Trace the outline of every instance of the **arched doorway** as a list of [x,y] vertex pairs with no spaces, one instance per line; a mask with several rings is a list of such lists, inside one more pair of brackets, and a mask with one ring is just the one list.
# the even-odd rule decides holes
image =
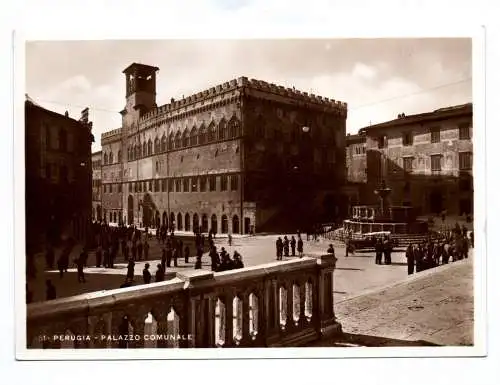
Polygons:
[[236,234],[239,233],[239,217],[236,215],[234,215],[232,219],[232,233]]
[[217,221],[217,217],[214,213],[211,217],[211,225],[210,230],[216,233],[218,232]]
[[168,214],[164,211],[162,215],[162,225],[167,226],[168,224],[167,215]]
[[198,214],[195,213],[193,216],[193,232],[197,233],[199,230],[199,219]]
[[443,210],[443,200],[442,193],[438,190],[436,189],[431,192],[429,198],[430,209],[431,213],[440,214]]
[[189,213],[186,213],[185,216],[184,224],[185,226],[185,231],[190,231],[191,227],[190,217]]
[[170,215],[170,222],[169,226],[170,230],[175,230],[176,226],[175,225],[175,216],[173,212],[171,212]]
[[97,205],[97,210],[96,208],[97,214],[96,212],[97,218],[97,220],[100,221],[102,220],[101,206],[99,205]]
[[182,224],[182,214],[180,213],[178,213],[177,218],[177,228],[178,230],[182,230],[183,229]]
[[203,213],[202,218],[201,232],[204,233],[208,232],[208,218],[206,214],[204,214]]
[[227,215],[223,214],[221,220],[221,233],[226,234],[228,233],[228,220]]
[[155,224],[154,223],[154,213],[153,208],[154,204],[153,203],[150,195],[149,194],[145,194],[142,204],[142,212],[143,210],[142,223],[143,227],[150,227]]
[[[133,224],[134,214],[134,199],[132,195],[129,195],[128,199],[127,212],[128,225],[129,225]],[[100,206],[98,206],[98,213],[100,210]]]

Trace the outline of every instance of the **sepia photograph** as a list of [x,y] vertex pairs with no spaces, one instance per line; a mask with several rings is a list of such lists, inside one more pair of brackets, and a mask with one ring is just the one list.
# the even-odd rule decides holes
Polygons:
[[71,358],[70,351],[88,350],[91,357],[128,357],[124,351],[170,352],[168,357],[202,348],[284,348],[330,348],[331,354],[362,355],[369,349],[384,357],[387,348],[406,348],[407,355],[442,354],[442,348],[477,348],[475,228],[474,138],[483,123],[475,119],[476,105],[473,99],[473,37],[391,38],[211,39],[24,41],[24,141],[24,227],[15,227],[24,235],[24,249],[15,257],[23,263],[23,310],[15,316],[24,338],[17,341],[16,354],[21,359],[52,357]]

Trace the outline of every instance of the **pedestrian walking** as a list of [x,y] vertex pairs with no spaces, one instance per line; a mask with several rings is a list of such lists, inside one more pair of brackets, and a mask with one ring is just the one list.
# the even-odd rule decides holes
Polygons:
[[327,250],[327,253],[331,255],[335,256],[335,250],[333,246],[333,244],[329,244],[329,246]]
[[415,261],[414,251],[412,243],[410,243],[407,248],[406,253],[407,265],[407,269],[408,275],[410,275],[414,273]]
[[52,283],[50,279],[48,280],[46,280],[46,298],[47,300],[51,300],[56,299],[56,289],[54,285]]
[[292,257],[294,257],[296,253],[296,240],[294,236],[292,235],[290,242],[291,252]]
[[82,252],[79,258],[75,259],[74,261],[77,266],[77,276],[79,284],[81,282],[85,283],[84,270],[84,261],[85,261],[84,257],[83,252]]
[[190,254],[190,250],[188,245],[186,245],[184,249],[184,259],[186,264],[189,263]]
[[144,284],[149,284],[151,281],[151,274],[149,270],[150,264],[148,263],[146,263],[144,268],[143,271],[143,280]]
[[302,258],[303,256],[303,242],[300,236],[301,235],[299,235],[297,243],[297,250],[299,258]]
[[232,244],[232,238],[231,234],[228,234],[228,245],[231,246]]
[[178,260],[179,254],[178,249],[177,247],[173,249],[173,253],[172,256],[174,264],[174,267],[177,267],[178,265]]

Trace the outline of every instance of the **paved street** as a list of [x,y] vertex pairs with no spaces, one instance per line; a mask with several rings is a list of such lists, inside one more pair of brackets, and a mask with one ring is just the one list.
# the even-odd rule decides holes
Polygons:
[[440,345],[453,346],[473,344],[474,326],[473,271],[473,257],[423,272],[396,284],[337,303],[335,309],[337,318],[342,325],[344,334],[341,342],[337,339],[318,342],[315,346],[427,346]]
[[[368,289],[382,286],[403,279],[406,275],[406,267],[404,253],[400,252],[393,253],[393,264],[389,266],[374,264],[374,254],[358,252],[353,256],[345,257],[345,248],[336,247],[336,254],[338,258],[335,280],[335,300],[340,301]],[[124,281],[127,269],[124,261],[117,259],[114,269],[110,269],[91,267],[85,269],[87,283],[78,283],[76,276],[76,267],[71,268],[60,279],[57,271],[38,273],[36,281],[30,281],[30,288],[35,291],[34,296],[34,301],[45,300],[45,279],[51,279],[56,286],[58,298],[94,291],[118,288]],[[233,238],[233,245],[229,248],[226,238],[216,238],[216,244],[218,248],[225,247],[228,252],[232,254],[233,250],[238,250],[243,256],[243,260],[246,266],[256,265],[275,261],[275,241],[277,237],[273,235],[259,235]],[[161,256],[161,250],[156,239],[152,239],[149,260],[151,273],[153,277]],[[305,241],[305,253],[324,253],[328,246],[328,241],[309,242]],[[183,258],[179,259],[179,267],[166,270],[171,272],[194,268],[195,257],[192,257],[189,264],[185,264]],[[135,264],[135,278],[136,284],[142,284],[142,272],[145,262],[141,261]],[[37,267],[39,272],[44,269],[44,259],[41,255],[37,260]],[[210,262],[206,253],[203,258],[203,268],[209,270]],[[91,253],[89,259],[89,266],[95,266],[95,255]],[[71,261],[78,255],[80,249],[75,249]]]

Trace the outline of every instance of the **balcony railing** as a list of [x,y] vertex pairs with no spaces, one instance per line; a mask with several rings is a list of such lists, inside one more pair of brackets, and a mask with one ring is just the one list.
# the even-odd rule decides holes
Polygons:
[[195,270],[178,273],[176,277],[168,281],[108,291],[98,292],[27,305],[27,347],[32,349],[83,348],[120,348],[266,347],[299,346],[340,332],[340,325],[336,322],[333,307],[333,274],[336,258],[330,255],[320,255],[217,273]]

